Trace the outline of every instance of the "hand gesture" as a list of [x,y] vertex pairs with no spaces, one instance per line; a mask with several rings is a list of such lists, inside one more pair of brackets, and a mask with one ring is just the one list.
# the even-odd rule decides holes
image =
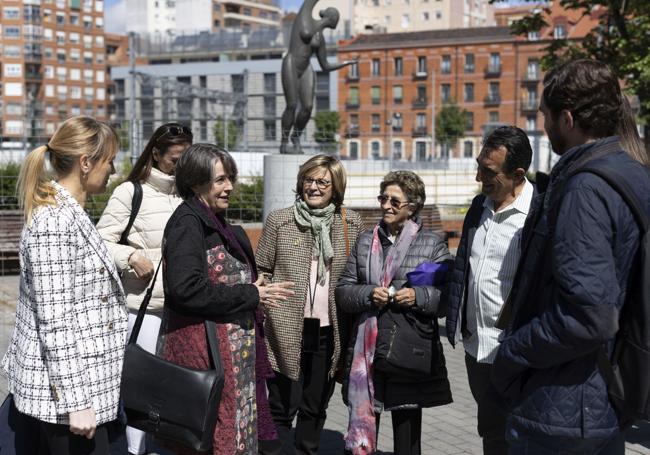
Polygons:
[[260,276],[254,284],[257,288],[259,293],[260,303],[265,307],[279,307],[279,302],[285,300],[296,293],[292,290],[295,284],[292,282],[288,282],[266,283],[263,276]]
[[136,250],[135,252],[131,254],[128,260],[128,264],[132,267],[136,274],[136,275],[140,280],[147,281],[153,276],[154,272],[154,266],[152,261],[145,256],[140,251]]
[[396,292],[394,298],[394,302],[403,307],[410,307],[414,305],[416,297],[415,290],[412,288],[402,288]]
[[389,292],[388,288],[384,287],[377,287],[372,290],[370,297],[373,303],[380,309],[387,305],[389,301]]
[[69,428],[72,433],[80,436],[84,436],[88,439],[93,439],[96,431],[96,418],[94,408],[88,408],[83,410],[71,412],[69,414]]

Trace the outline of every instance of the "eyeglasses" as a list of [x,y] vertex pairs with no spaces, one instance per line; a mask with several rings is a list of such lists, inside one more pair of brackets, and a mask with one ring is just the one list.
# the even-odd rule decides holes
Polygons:
[[316,179],[308,177],[306,178],[305,178],[303,182],[303,186],[310,187],[311,187],[313,183],[316,183],[317,188],[321,190],[323,190],[327,188],[331,185],[331,181],[324,179]]
[[398,210],[410,203],[407,201],[405,202],[395,198],[386,196],[384,195],[380,195],[376,197],[378,201],[382,207],[386,202],[390,202],[391,207]]

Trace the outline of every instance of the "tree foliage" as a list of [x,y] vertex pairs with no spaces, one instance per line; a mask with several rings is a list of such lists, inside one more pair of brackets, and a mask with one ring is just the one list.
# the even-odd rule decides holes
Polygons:
[[260,176],[255,176],[248,183],[240,182],[236,184],[232,193],[231,192],[229,207],[227,213],[228,220],[243,222],[260,222],[262,219],[262,212],[264,196],[264,179]]
[[445,105],[436,116],[435,129],[436,141],[447,149],[453,148],[460,137],[464,136],[466,128],[467,118],[467,112],[454,103],[450,103]]
[[[598,20],[598,25],[589,32],[582,41],[577,41],[564,39],[551,41],[545,50],[545,54],[541,62],[543,69],[547,70],[562,62],[577,58],[592,58],[606,63],[624,83],[628,92],[637,96],[640,104],[639,118],[646,126],[650,124],[650,0],[559,0],[560,6],[567,10],[572,10],[584,15],[593,14]],[[532,31],[538,31],[549,25],[546,19],[550,16],[550,7],[545,8],[514,23],[511,27],[514,34],[522,35]],[[646,134],[646,147],[650,141],[650,134]],[[491,3],[498,3],[505,0],[490,0]]]
[[213,129],[215,140],[215,144],[219,147],[228,150],[233,150],[237,145],[239,138],[239,130],[235,122],[232,120],[225,121],[220,115],[216,120]]
[[334,144],[337,142],[336,135],[339,130],[341,122],[339,113],[334,111],[320,111],[315,115],[314,120],[315,125],[314,140],[320,144]]

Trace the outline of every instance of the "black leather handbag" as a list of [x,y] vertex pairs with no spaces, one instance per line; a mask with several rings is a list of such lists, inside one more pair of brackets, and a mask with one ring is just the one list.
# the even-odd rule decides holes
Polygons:
[[177,365],[148,352],[136,344],[138,336],[160,267],[159,263],[151,284],[139,309],[137,318],[125,351],[121,389],[121,393],[128,425],[151,434],[160,439],[172,441],[199,451],[209,451],[212,447],[213,437],[224,380],[224,371],[221,363],[215,325],[211,320],[205,322],[209,351],[214,368],[210,370],[198,370]]

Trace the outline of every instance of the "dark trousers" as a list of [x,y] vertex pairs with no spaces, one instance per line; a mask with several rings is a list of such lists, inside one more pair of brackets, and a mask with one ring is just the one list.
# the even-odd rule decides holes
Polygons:
[[331,327],[321,328],[319,352],[310,354],[303,353],[301,359],[301,375],[297,382],[275,371],[275,377],[267,380],[270,410],[278,431],[280,443],[272,447],[265,445],[260,447],[260,453],[267,455],[273,455],[282,453],[292,426],[293,420],[297,417],[294,441],[296,454],[317,454],[322,431],[326,418],[326,410],[334,390],[335,380],[328,377],[334,347],[333,336]]
[[394,443],[394,455],[420,455],[421,451],[421,433],[422,413],[422,409],[406,409],[404,410],[395,410],[391,411]]
[[485,455],[506,455],[508,452],[508,445],[505,439],[506,427],[506,413],[487,392],[490,382],[490,374],[492,365],[485,363],[478,363],[475,358],[466,353],[465,360],[467,370],[470,389],[478,407],[477,419],[478,421],[478,433],[481,437],[483,441],[483,450]]
[[108,424],[98,426],[93,439],[88,439],[84,436],[76,435],[70,432],[69,425],[63,425],[40,422],[41,438],[48,454],[53,455],[108,455],[110,451],[111,435],[108,429]]

